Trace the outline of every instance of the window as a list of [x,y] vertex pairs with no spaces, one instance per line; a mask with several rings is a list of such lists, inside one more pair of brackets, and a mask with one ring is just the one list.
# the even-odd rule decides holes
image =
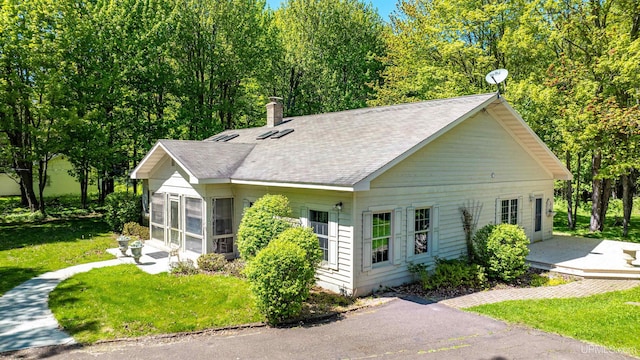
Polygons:
[[323,261],[329,261],[329,213],[325,211],[321,211],[309,210],[309,216],[310,226],[319,239],[319,246],[323,253]]
[[383,212],[381,213],[374,213],[372,217],[372,264],[375,264],[389,261],[389,251],[391,236],[391,212]]
[[151,235],[152,239],[163,241],[165,237],[164,212],[164,207],[165,197],[164,193],[153,193],[151,200]]
[[233,245],[233,198],[225,198],[221,199],[213,199],[213,237],[214,247],[213,251],[217,253],[230,253],[234,252]]
[[202,253],[202,237],[203,233],[202,224],[202,200],[198,198],[185,198],[185,230],[186,234],[185,239],[185,246],[187,250],[197,253]]
[[501,223],[516,224],[518,223],[518,199],[509,199],[505,200],[501,200],[501,208],[500,217]]
[[429,239],[431,215],[430,208],[415,209],[414,234],[414,254],[416,255],[420,254],[427,253],[429,249]]

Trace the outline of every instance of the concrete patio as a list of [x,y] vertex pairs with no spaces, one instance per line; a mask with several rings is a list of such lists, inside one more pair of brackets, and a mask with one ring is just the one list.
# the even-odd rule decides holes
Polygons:
[[640,244],[617,241],[587,238],[564,236],[554,236],[552,239],[534,243],[530,245],[530,252],[527,258],[532,267],[536,268],[581,276],[588,278],[617,279],[640,279],[640,266],[630,265],[626,259],[623,249],[630,253],[640,252]]

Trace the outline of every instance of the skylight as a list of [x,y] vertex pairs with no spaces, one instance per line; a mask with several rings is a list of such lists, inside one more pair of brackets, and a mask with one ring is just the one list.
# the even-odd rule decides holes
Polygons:
[[271,139],[278,139],[283,137],[293,132],[295,130],[293,129],[285,129],[276,134],[271,136]]

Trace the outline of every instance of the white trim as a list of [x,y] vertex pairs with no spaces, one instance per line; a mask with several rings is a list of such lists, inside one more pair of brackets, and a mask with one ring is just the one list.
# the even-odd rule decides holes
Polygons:
[[268,187],[270,186],[279,187],[298,188],[320,190],[340,191],[351,192],[355,191],[354,187],[346,186],[325,185],[315,184],[295,183],[273,182],[263,181],[245,180],[241,180],[231,179],[229,183],[236,184],[247,185],[264,186]]

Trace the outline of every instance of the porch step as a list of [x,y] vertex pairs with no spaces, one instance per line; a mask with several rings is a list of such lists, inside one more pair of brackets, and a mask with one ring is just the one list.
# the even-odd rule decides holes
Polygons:
[[635,267],[612,269],[584,269],[573,267],[547,263],[536,261],[527,261],[531,267],[543,270],[552,271],[572,275],[581,276],[585,278],[609,279],[640,279],[640,268]]

